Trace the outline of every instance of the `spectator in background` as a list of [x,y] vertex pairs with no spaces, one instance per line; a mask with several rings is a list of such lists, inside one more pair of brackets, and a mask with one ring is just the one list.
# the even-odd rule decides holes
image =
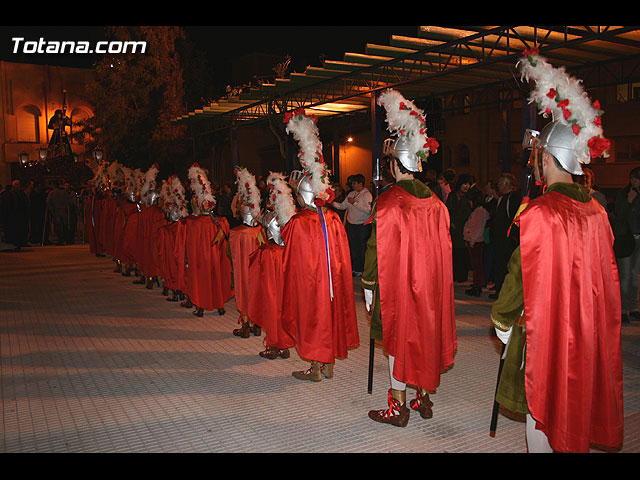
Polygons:
[[65,240],[68,240],[70,228],[70,224],[71,212],[74,207],[73,200],[67,190],[61,188],[60,182],[56,181],[53,188],[47,197],[47,208],[52,220],[54,227],[54,231],[57,238],[57,245],[64,245]]
[[371,206],[373,199],[372,195],[365,186],[365,179],[363,174],[355,174],[350,177],[351,181],[352,191],[348,193],[344,201],[340,202],[332,202],[333,207],[340,210],[346,210],[345,220],[345,227],[348,238],[351,255],[352,271],[355,276],[360,276],[364,270],[364,258],[366,250],[366,244],[371,232],[371,225],[366,223],[371,214]]
[[484,284],[483,273],[483,254],[485,243],[484,229],[489,219],[489,213],[484,206],[484,195],[479,189],[471,191],[468,197],[472,208],[471,214],[465,224],[464,231],[464,240],[469,253],[470,264],[473,274],[472,287],[464,292],[471,296],[480,296],[482,292],[482,288]]
[[30,227],[29,242],[33,244],[39,244],[42,242],[44,221],[45,221],[46,207],[46,196],[44,186],[42,183],[38,182],[34,187],[29,196],[30,210]]
[[638,275],[640,275],[640,166],[631,170],[629,177],[629,183],[617,192],[615,204],[615,219],[613,229],[615,238],[614,249],[619,272],[622,308],[621,322],[627,325],[631,319],[640,321],[640,314],[638,310]]
[[593,188],[595,184],[595,176],[592,170],[587,167],[583,167],[584,174],[582,177],[582,181],[579,182],[585,191],[590,194],[592,198],[596,199],[606,210],[607,204],[606,196],[601,192]]
[[474,180],[469,174],[461,174],[456,181],[455,190],[448,195],[446,205],[449,211],[450,217],[450,228],[453,252],[453,271],[454,281],[460,283],[467,281],[469,269],[469,262],[468,251],[464,239],[464,226],[471,213],[471,204],[466,194]]
[[443,196],[443,202],[447,203],[446,202],[449,195],[451,191],[451,186],[456,177],[456,172],[452,169],[446,169],[442,175],[438,177],[438,182],[440,183]]
[[13,180],[10,187],[8,187],[3,194],[0,208],[2,221],[4,228],[5,238],[5,242],[15,245],[17,251],[22,247],[27,245],[29,226],[29,202],[27,197],[21,186],[20,180]]
[[489,298],[496,300],[507,272],[507,264],[516,246],[516,242],[508,236],[509,229],[521,202],[521,195],[515,186],[515,177],[509,173],[504,173],[498,178],[497,187],[498,199],[496,203],[492,224],[495,246],[494,276],[495,284],[495,293],[490,294]]
[[494,273],[495,243],[493,229],[493,219],[497,202],[496,182],[492,180],[488,180],[485,186],[484,193],[484,206],[489,214],[489,220],[486,222],[484,239],[485,243],[483,258],[483,275],[485,287],[495,282]]

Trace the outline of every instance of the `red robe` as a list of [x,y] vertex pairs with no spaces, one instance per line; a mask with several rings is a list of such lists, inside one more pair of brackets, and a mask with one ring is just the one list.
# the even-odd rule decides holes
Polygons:
[[126,216],[124,224],[122,226],[121,242],[122,256],[121,261],[129,265],[135,265],[138,261],[137,243],[138,231],[138,225],[140,217],[137,204],[126,201],[122,203],[123,210]]
[[141,208],[141,213],[138,227],[137,250],[139,256],[138,263],[138,268],[143,271],[146,277],[155,277],[160,274],[160,270],[156,253],[156,244],[158,237],[158,229],[168,223],[161,209],[157,205],[147,206],[142,205]]
[[324,213],[329,241],[333,296],[331,301],[327,258],[323,233],[317,212],[305,209],[293,216],[282,230],[282,237],[285,243],[283,266],[284,270],[283,285],[283,328],[293,339],[301,357],[324,363],[333,363],[336,358],[347,358],[348,349],[359,345],[359,339],[349,247],[345,230],[340,218],[335,212],[328,210]]
[[210,216],[202,216],[190,216],[185,219],[185,251],[187,268],[185,268],[185,291],[193,304],[206,310],[211,310],[223,308],[226,301],[233,297],[233,291],[231,285],[231,262],[227,254],[227,237],[229,233],[229,223],[224,217],[217,217],[219,227]]
[[101,204],[100,220],[98,229],[99,235],[99,241],[103,251],[112,256],[114,252],[114,219],[117,207],[116,201],[110,194],[104,198],[100,200]]
[[180,278],[184,278],[183,272],[184,270],[184,242],[181,249],[177,248],[178,239],[184,240],[184,236],[179,233],[184,227],[185,223],[181,221],[177,221],[161,226],[158,231],[158,240],[155,245],[161,277],[163,278],[165,286],[173,290],[181,290]]
[[113,248],[114,250],[113,254],[114,258],[126,263],[125,260],[124,237],[124,227],[126,224],[130,209],[129,204],[131,203],[122,198],[116,201],[118,206],[115,211],[114,234],[114,244]]
[[265,346],[281,349],[290,348],[294,346],[293,340],[282,327],[283,262],[284,246],[279,245],[272,242],[266,242],[251,253],[249,261],[248,278],[247,313],[251,320],[265,331]]
[[85,237],[89,245],[89,249],[92,254],[102,253],[98,246],[97,231],[96,223],[98,222],[100,214],[100,207],[101,205],[98,198],[94,192],[87,197],[85,207]]
[[398,186],[394,186],[378,197],[376,218],[378,275],[380,291],[380,305],[384,347],[395,359],[393,377],[400,381],[433,391],[439,386],[441,372],[452,365],[457,347],[454,300],[452,261],[452,247],[450,235],[448,210],[435,194],[425,198],[417,198]]
[[229,244],[231,253],[233,272],[233,283],[237,309],[240,314],[247,314],[248,304],[249,258],[250,254],[257,249],[264,240],[264,232],[261,226],[250,227],[246,225],[241,225],[231,229],[229,236]]
[[525,386],[528,408],[538,427],[546,434],[553,449],[562,452],[588,452],[590,443],[616,447],[621,445],[623,437],[623,418],[621,339],[621,309],[619,279],[613,248],[613,237],[606,211],[594,200],[584,204],[558,192],[549,192],[533,200],[520,216],[520,242],[526,326],[526,353]]

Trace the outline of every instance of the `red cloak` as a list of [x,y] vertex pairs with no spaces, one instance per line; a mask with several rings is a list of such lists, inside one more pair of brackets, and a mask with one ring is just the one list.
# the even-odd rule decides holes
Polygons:
[[333,295],[331,300],[325,240],[317,212],[305,209],[293,216],[281,231],[285,246],[283,264],[283,328],[292,338],[301,357],[324,363],[333,363],[336,358],[347,358],[348,349],[359,345],[359,339],[349,247],[345,230],[340,218],[335,212],[328,210],[324,213],[328,237]]
[[110,255],[113,255],[113,235],[114,223],[113,219],[115,215],[116,203],[114,198],[110,195],[100,199],[100,215],[98,225],[98,241],[102,251]]
[[265,346],[281,349],[291,348],[294,344],[293,340],[282,327],[283,266],[284,246],[278,245],[272,242],[266,242],[250,254],[248,273],[247,313],[251,320],[265,331]]
[[[185,223],[181,221],[177,221],[161,226],[158,231],[158,240],[156,243],[156,253],[161,277],[163,278],[165,286],[173,290],[181,290],[180,278],[184,277],[183,273],[184,269],[184,236],[179,234],[179,231],[184,228]],[[181,239],[182,249],[176,247],[177,243]]]
[[441,372],[452,365],[457,348],[453,284],[452,253],[448,210],[435,194],[425,198],[417,198],[397,185],[381,194],[377,201],[376,223],[378,274],[380,293],[380,304],[384,347],[395,359],[393,377],[400,381],[433,391],[439,386]]
[[117,219],[115,224],[114,237],[115,235],[114,244],[114,257],[124,263],[129,263],[125,247],[125,229],[128,221],[128,217],[133,213],[137,213],[135,204],[132,203],[125,200],[120,200],[119,207],[116,211],[116,215]]
[[129,265],[137,265],[139,257],[137,247],[138,230],[139,222],[141,216],[137,204],[129,202],[124,202],[123,206],[126,216],[126,221],[123,227],[122,236],[123,262]]
[[233,291],[231,287],[231,262],[227,254],[227,238],[229,234],[229,224],[225,217],[216,217],[218,226],[209,215],[190,216],[185,219],[186,229],[185,244],[186,263],[185,274],[186,292],[193,304],[206,310],[211,310],[223,308],[226,301],[233,297]]
[[157,205],[147,206],[142,205],[141,208],[141,213],[138,227],[137,250],[139,256],[138,263],[138,268],[143,271],[146,277],[157,277],[160,273],[157,256],[155,255],[156,249],[155,244],[158,237],[158,229],[162,226],[168,223],[161,209]]
[[606,211],[594,200],[588,203],[580,202],[556,192],[549,192],[532,201],[520,216],[520,241],[526,325],[526,353],[525,386],[528,408],[538,427],[546,434],[553,449],[562,452],[588,452],[590,443],[616,447],[621,445],[623,437],[623,415],[621,341],[621,309],[619,279],[613,248],[613,237]]
[[264,240],[263,228],[260,226],[250,227],[246,225],[240,225],[231,229],[229,236],[229,244],[232,258],[233,278],[233,283],[237,309],[240,314],[247,314],[248,288],[249,275],[248,272],[250,254],[259,247],[261,242],[260,234]]
[[90,253],[94,254],[101,253],[98,247],[96,222],[98,221],[100,214],[99,210],[100,204],[95,193],[93,193],[87,196],[85,207],[85,237],[89,245]]

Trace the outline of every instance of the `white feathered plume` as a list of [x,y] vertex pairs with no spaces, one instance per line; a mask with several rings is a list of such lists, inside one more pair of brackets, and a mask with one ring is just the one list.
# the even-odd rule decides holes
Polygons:
[[131,168],[124,166],[121,167],[123,175],[124,185],[125,191],[130,190],[137,191],[137,187],[136,182],[133,171]]
[[189,169],[188,174],[191,188],[196,198],[199,207],[204,210],[211,210],[215,205],[216,201],[211,188],[211,184],[207,176],[207,172],[195,162]]
[[276,211],[276,220],[282,228],[296,212],[296,205],[292,195],[292,191],[287,181],[287,178],[284,174],[276,172],[271,172],[266,181],[269,192],[267,202],[267,208]]
[[91,182],[97,190],[101,190],[108,187],[108,183],[109,179],[107,172],[108,162],[104,161],[99,162],[95,170],[95,174],[91,181]]
[[309,179],[311,187],[317,198],[327,201],[331,201],[334,195],[329,182],[329,171],[323,157],[322,150],[322,144],[319,138],[319,133],[316,123],[318,119],[314,116],[307,116],[303,108],[285,115],[286,133],[292,133],[294,138],[298,142],[299,148],[298,158],[305,174]]
[[177,175],[173,174],[167,181],[170,189],[171,196],[171,200],[172,204],[176,206],[179,212],[181,217],[187,217],[189,213],[188,210],[187,203],[185,195],[185,190],[184,186]]
[[143,202],[148,205],[148,198],[151,192],[155,191],[156,187],[156,179],[159,169],[157,164],[153,164],[143,175],[142,184],[140,192],[140,197]]
[[140,168],[135,168],[137,169],[133,170],[133,174],[136,186],[136,191],[139,196],[141,192],[142,191],[144,178],[144,174]]
[[610,145],[610,141],[603,137],[603,130],[601,124],[601,117],[603,112],[598,101],[592,103],[583,88],[582,81],[571,76],[567,73],[564,67],[554,68],[544,57],[540,56],[537,49],[533,48],[524,52],[524,56],[516,65],[520,70],[522,78],[535,83],[529,98],[529,103],[536,103],[541,115],[545,117],[552,116],[552,120],[571,126],[576,136],[576,152],[581,163],[588,164],[593,157],[608,156],[607,151]]
[[117,161],[113,161],[107,168],[107,173],[110,182],[111,188],[115,188],[122,189],[124,185],[124,181],[122,167]]
[[403,95],[397,91],[392,89],[388,89],[379,96],[377,103],[386,110],[387,129],[393,134],[405,137],[412,152],[424,161],[427,160],[429,153],[436,153],[439,146],[438,142],[433,138],[427,136],[426,129],[426,121],[424,112],[415,105],[412,101],[405,99]]
[[236,167],[234,170],[236,177],[236,182],[240,196],[240,202],[241,206],[247,206],[253,218],[257,218],[260,212],[261,199],[260,196],[260,191],[257,186],[255,176],[249,172],[245,167]]

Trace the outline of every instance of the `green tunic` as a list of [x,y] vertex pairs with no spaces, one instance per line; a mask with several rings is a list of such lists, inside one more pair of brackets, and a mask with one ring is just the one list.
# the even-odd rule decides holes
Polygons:
[[[524,348],[523,327],[513,324],[524,312],[525,308],[524,303],[521,258],[520,250],[518,246],[509,260],[508,271],[496,302],[492,306],[491,315],[494,326],[501,331],[507,331],[513,326],[511,337],[507,346],[505,359],[496,396],[496,401],[503,406],[512,411],[523,413],[529,413],[527,405],[524,382],[525,382]],[[556,183],[547,188],[546,192],[555,192],[563,194],[575,200],[586,203],[591,201],[591,196],[576,183]]]
[[[369,239],[367,243],[367,250],[365,256],[365,265],[363,274],[361,280],[363,288],[374,291],[373,298],[371,316],[371,320],[370,337],[376,340],[382,340],[382,326],[380,314],[380,295],[378,277],[377,246],[376,229],[376,204],[374,203],[372,210],[372,231]],[[402,180],[395,183],[396,185],[417,198],[429,198],[432,194],[431,190],[423,183],[416,179],[411,180]]]

